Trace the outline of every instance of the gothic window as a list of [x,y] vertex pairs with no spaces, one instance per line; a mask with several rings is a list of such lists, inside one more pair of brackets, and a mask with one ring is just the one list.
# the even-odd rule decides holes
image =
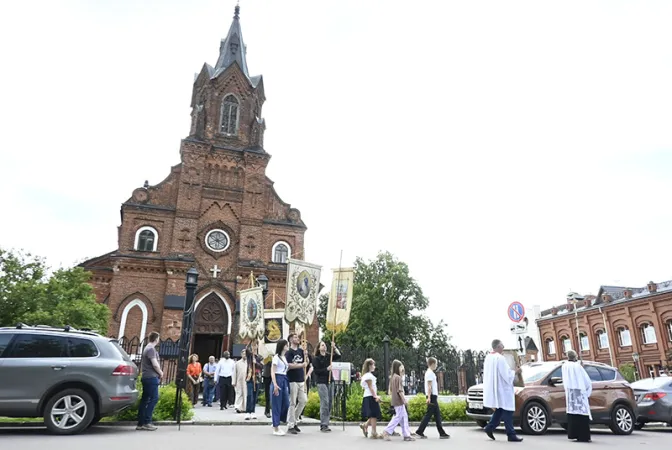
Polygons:
[[285,242],[280,241],[274,244],[272,251],[272,261],[275,263],[287,263],[287,261],[290,256],[290,246]]
[[640,330],[643,344],[652,344],[657,343],[657,340],[654,326],[650,323],[644,323],[640,328]]
[[134,248],[137,251],[144,251],[148,252],[157,251],[158,235],[157,231],[154,228],[147,226],[141,228],[136,232]]
[[605,331],[601,330],[600,329],[597,333],[597,337],[598,345],[600,349],[608,349],[609,345],[608,336]]
[[632,346],[632,343],[629,329],[625,327],[621,327],[616,331],[618,331],[619,341],[619,343],[621,347],[625,347]]
[[239,111],[239,101],[234,95],[230,94],[223,99],[221,111],[221,125],[220,129],[222,134],[229,136],[236,136],[238,131]]

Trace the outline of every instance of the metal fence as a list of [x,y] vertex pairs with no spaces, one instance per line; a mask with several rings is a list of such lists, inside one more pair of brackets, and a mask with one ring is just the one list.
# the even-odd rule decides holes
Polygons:
[[[165,339],[160,342],[157,348],[159,355],[159,362],[164,373],[164,377],[160,380],[162,385],[172,384],[175,380],[177,369],[179,354],[179,340]],[[129,355],[131,359],[141,371],[142,351],[146,343],[146,339],[141,340],[139,337],[128,338],[124,336],[118,339],[119,344]]]

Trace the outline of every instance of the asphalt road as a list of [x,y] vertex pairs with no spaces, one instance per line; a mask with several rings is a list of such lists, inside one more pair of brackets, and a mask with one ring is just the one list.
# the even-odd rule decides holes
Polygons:
[[[525,441],[519,444],[508,443],[504,434],[497,434],[497,441],[491,442],[480,429],[469,427],[446,427],[452,438],[446,441],[438,439],[435,429],[427,429],[428,440],[404,443],[400,438],[393,438],[392,442],[366,440],[357,427],[346,427],[345,431],[335,425],[331,434],[322,434],[316,426],[305,426],[301,435],[277,437],[272,435],[270,426],[192,426],[186,425],[179,432],[176,426],[165,426],[154,432],[138,431],[131,427],[114,427],[98,426],[81,435],[61,437],[48,434],[46,430],[36,429],[0,429],[0,447],[4,449],[39,450],[62,445],[69,450],[117,450],[121,448],[171,449],[201,447],[209,442],[218,447],[222,445],[243,448],[250,445],[254,448],[269,448],[280,445],[290,445],[292,450],[341,450],[346,449],[397,446],[431,449],[457,446],[474,450],[516,447],[550,450],[585,445],[567,442],[566,434],[559,430],[540,437],[523,436]],[[658,431],[638,431],[629,436],[616,436],[607,431],[594,430],[592,447],[631,450],[643,444],[655,449],[669,448],[672,441],[672,429]]]

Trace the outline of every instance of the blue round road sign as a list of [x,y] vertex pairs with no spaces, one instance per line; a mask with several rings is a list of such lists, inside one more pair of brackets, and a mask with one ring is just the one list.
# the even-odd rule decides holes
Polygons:
[[517,323],[522,321],[525,316],[525,309],[523,305],[519,302],[512,302],[508,308],[508,316],[510,320]]

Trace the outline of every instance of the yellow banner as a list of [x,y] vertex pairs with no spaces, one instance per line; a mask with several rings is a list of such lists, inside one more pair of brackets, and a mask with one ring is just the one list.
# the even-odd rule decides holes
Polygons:
[[354,268],[346,268],[344,269],[333,269],[333,275],[331,293],[329,299],[326,322],[327,330],[337,333],[345,331],[348,324],[352,305],[354,277]]

